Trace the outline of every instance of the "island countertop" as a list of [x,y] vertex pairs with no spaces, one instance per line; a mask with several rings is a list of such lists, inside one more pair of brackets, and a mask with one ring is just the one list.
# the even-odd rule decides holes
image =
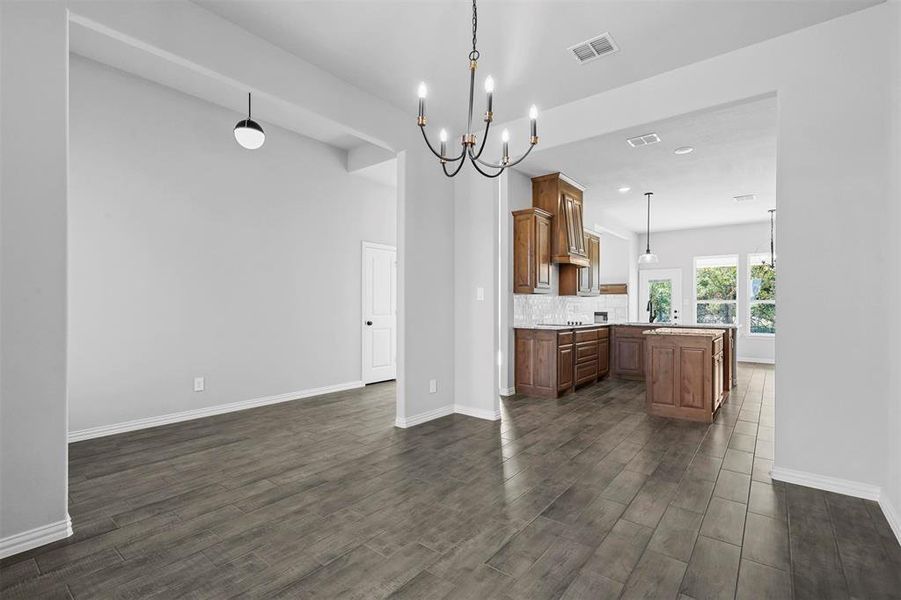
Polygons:
[[725,329],[700,328],[686,327],[662,327],[653,329],[643,332],[645,336],[664,336],[668,335],[687,336],[705,337],[713,339],[721,336],[725,334]]

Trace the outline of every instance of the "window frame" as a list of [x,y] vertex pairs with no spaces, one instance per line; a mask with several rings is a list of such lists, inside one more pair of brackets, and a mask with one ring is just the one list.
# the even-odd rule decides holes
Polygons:
[[[739,321],[739,303],[740,291],[739,287],[740,279],[740,256],[736,254],[694,256],[692,263],[693,268],[692,271],[693,278],[692,283],[692,289],[693,307],[692,318],[695,324],[699,324],[698,322],[697,309],[699,304],[734,304],[734,310],[735,320]],[[730,264],[724,264],[719,266],[731,266],[733,261],[736,269],[736,291],[734,300],[698,300],[698,292],[697,288],[698,276],[698,265],[699,261],[716,261],[729,262]],[[730,325],[734,326],[737,323],[713,323],[715,324]]]
[[778,269],[776,273],[777,298],[772,300],[752,300],[751,295],[752,266],[759,264],[762,259],[769,260],[769,254],[759,253],[750,253],[747,255],[746,292],[746,310],[747,324],[746,333],[749,337],[764,338],[774,338],[777,333],[759,332],[753,332],[752,329],[751,315],[753,306],[763,304],[771,304],[777,312],[778,290]]

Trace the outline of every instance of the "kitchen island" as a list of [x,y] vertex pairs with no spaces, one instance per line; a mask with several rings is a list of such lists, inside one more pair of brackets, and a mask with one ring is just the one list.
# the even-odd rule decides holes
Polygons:
[[644,331],[646,346],[646,405],[648,415],[685,419],[710,423],[727,395],[723,383],[723,342],[726,331],[721,329],[703,328],[661,328]]
[[595,382],[611,374],[619,378],[645,380],[645,332],[663,327],[719,330],[723,332],[723,391],[727,392],[737,384],[735,380],[735,342],[737,335],[737,325],[674,325],[663,323],[566,323],[558,324],[518,325],[514,327],[515,388],[517,392],[537,397],[556,398],[576,389],[580,385]]
[[612,332],[611,350],[612,358],[611,370],[613,375],[620,378],[641,380],[645,379],[645,341],[644,332],[662,327],[721,330],[725,332],[723,338],[724,350],[724,391],[728,391],[737,385],[737,335],[739,325],[719,324],[700,324],[686,325],[667,323],[651,323],[630,322],[614,324]]

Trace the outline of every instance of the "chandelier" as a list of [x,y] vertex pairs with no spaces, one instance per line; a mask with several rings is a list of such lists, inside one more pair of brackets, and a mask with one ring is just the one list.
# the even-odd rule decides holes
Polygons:
[[[468,158],[477,171],[486,177],[493,178],[499,176],[505,169],[513,166],[524,160],[538,142],[537,129],[537,108],[533,105],[529,110],[530,126],[529,148],[518,158],[511,162],[508,149],[509,133],[506,129],[502,132],[502,155],[500,163],[491,163],[481,158],[493,116],[493,103],[494,81],[490,75],[485,80],[484,87],[487,97],[484,117],[485,129],[480,144],[472,129],[475,73],[480,54],[477,48],[477,13],[476,0],[472,2],[472,50],[469,54],[469,67],[470,71],[468,117],[466,133],[461,137],[461,152],[455,156],[447,156],[447,132],[443,128],[439,134],[439,151],[435,150],[426,133],[425,101],[427,94],[426,83],[421,83],[418,90],[419,102],[419,110],[417,122],[426,143],[430,150],[440,161],[445,175],[452,178],[459,173]],[[448,163],[457,165],[448,171]],[[474,149],[478,143],[478,150]]]

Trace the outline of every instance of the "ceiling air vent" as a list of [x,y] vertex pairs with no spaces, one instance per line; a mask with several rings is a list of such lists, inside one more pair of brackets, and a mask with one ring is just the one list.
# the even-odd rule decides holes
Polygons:
[[649,133],[627,139],[628,144],[634,148],[635,147],[654,144],[659,143],[661,140],[659,136],[655,133]]
[[745,195],[741,195],[733,197],[734,201],[739,202],[745,202],[752,201],[756,200],[756,194],[747,194]]
[[615,53],[619,50],[609,33],[605,33],[570,47],[568,49],[574,56],[578,62],[583,63],[589,62],[600,57]]

